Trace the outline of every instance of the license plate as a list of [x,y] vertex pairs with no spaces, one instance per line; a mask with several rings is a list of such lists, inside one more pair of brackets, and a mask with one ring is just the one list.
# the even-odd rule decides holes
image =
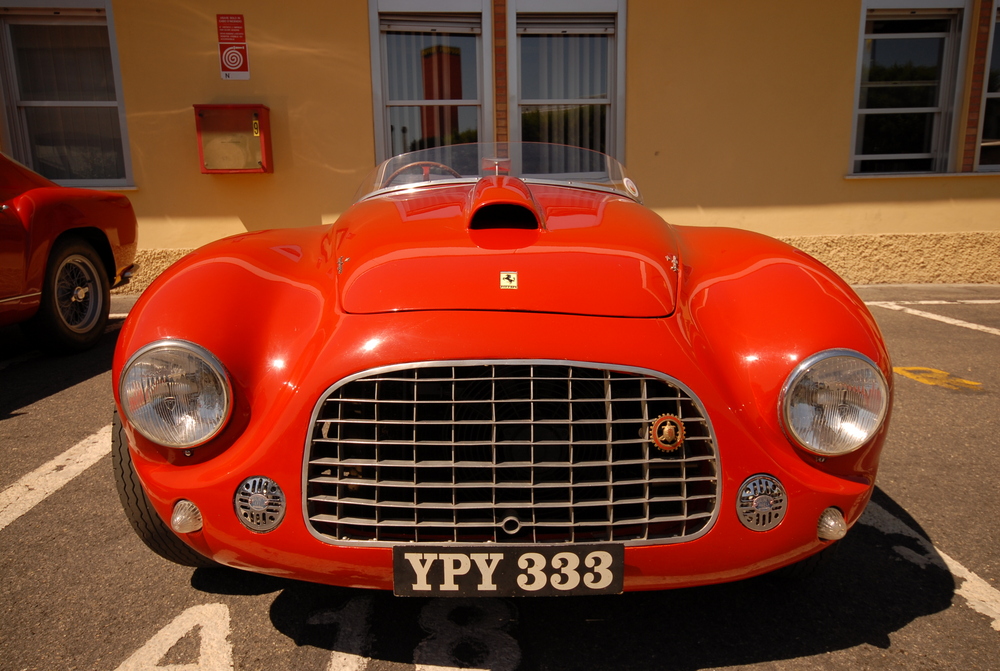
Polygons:
[[468,597],[473,596],[495,597],[617,594],[623,592],[624,546],[620,544],[593,544],[568,546],[506,546],[484,545],[477,546],[407,545],[393,546],[394,595],[402,596]]

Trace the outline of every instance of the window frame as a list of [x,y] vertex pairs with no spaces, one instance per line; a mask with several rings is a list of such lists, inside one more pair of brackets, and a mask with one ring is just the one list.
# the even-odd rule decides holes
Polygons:
[[[605,152],[624,164],[625,142],[625,96],[626,80],[625,61],[627,9],[627,0],[508,0],[507,26],[508,44],[508,112],[509,134],[511,141],[519,141],[522,133],[520,109],[522,105],[541,104],[558,104],[563,101],[549,100],[538,101],[522,99],[520,93],[521,54],[519,22],[519,15],[549,15],[554,23],[560,14],[566,14],[569,19],[564,29],[569,32],[579,32],[571,18],[582,14],[614,16],[614,30],[610,33],[611,43],[609,48],[608,117],[607,142]],[[559,34],[563,30],[553,25],[549,34]],[[531,33],[540,30],[542,26],[532,26]],[[590,31],[584,34],[609,34]]]
[[[479,106],[478,136],[480,142],[492,142],[494,134],[492,56],[491,0],[424,0],[417,5],[413,0],[369,0],[369,16],[376,165],[393,156],[389,109],[394,106],[439,106],[444,105]],[[475,101],[469,99],[457,100],[391,101],[388,94],[386,41],[382,15],[412,16],[413,32],[435,32],[438,27],[443,32],[447,30],[447,16],[458,14],[479,16],[479,27],[477,35],[477,61],[476,66],[478,91]],[[442,22],[435,29],[434,16],[441,17]]]
[[980,102],[979,117],[976,138],[973,171],[984,173],[1000,173],[1000,164],[989,164],[983,167],[980,162],[984,139],[985,120],[987,101],[993,99],[1000,99],[1000,91],[990,93],[988,86],[990,75],[990,67],[993,51],[997,47],[1000,30],[1000,0],[992,0],[992,9],[989,38],[986,47],[986,60],[982,83],[982,98]]
[[[858,31],[851,136],[849,148],[847,176],[855,178],[871,178],[901,176],[945,174],[957,172],[961,159],[961,148],[957,139],[961,136],[961,115],[966,73],[965,63],[967,58],[969,39],[969,24],[973,0],[863,0]],[[933,131],[930,154],[935,163],[930,171],[883,172],[861,172],[857,169],[859,161],[874,160],[873,155],[862,154],[858,152],[860,116],[868,113],[860,108],[867,22],[872,19],[877,17],[933,17],[949,16],[953,24],[949,34],[951,44],[947,45],[942,65],[940,112]],[[889,156],[900,158],[910,155],[894,154]]]
[[[28,139],[28,132],[23,110],[28,107],[93,107],[116,108],[120,132],[124,177],[109,179],[57,179],[51,180],[63,186],[110,189],[134,187],[134,182],[119,56],[112,9],[110,0],[22,0],[17,3],[0,3],[0,9],[11,9],[0,18],[0,81],[0,103],[4,111],[4,122],[1,126],[3,148],[21,163],[34,169]],[[115,101],[68,101],[64,103],[21,104],[17,90],[17,75],[9,26],[12,24],[59,25],[101,25],[107,29],[115,97]]]

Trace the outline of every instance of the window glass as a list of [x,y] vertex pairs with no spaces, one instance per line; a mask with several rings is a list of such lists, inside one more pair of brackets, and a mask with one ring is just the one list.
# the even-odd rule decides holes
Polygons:
[[383,134],[385,150],[391,155],[448,145],[479,141],[482,118],[481,54],[481,37],[478,19],[465,15],[411,14],[384,14],[380,16],[382,47]]
[[124,184],[127,178],[120,110],[114,79],[114,67],[107,27],[100,24],[65,21],[31,22],[12,19],[6,24],[7,52],[12,67],[8,70],[15,78],[8,89],[15,92],[17,100],[9,101],[12,113],[9,118],[17,157],[45,177],[67,184],[84,183]]
[[391,151],[393,155],[433,147],[471,142],[476,142],[478,138],[478,107],[449,105],[447,106],[393,106],[389,108],[389,117],[391,141]]
[[591,149],[606,154],[608,105],[521,105],[522,142],[547,142]]
[[608,99],[608,35],[522,35],[520,39],[521,61],[526,67],[521,68],[521,97],[525,100],[578,99]]
[[607,34],[550,34],[537,30],[519,35],[520,80],[519,84],[521,140],[527,142],[548,142],[581,147],[604,153],[608,153],[608,130],[610,123],[611,55],[612,37]]
[[434,33],[391,32],[386,34],[388,92],[390,101],[449,100],[476,100],[478,96],[476,44],[477,38],[473,35],[462,35]]
[[979,165],[988,169],[1000,169],[1000,20],[994,24],[993,44],[988,76],[986,97],[983,113],[983,126],[980,151]]
[[948,140],[945,118],[950,111],[948,99],[953,75],[949,70],[949,51],[952,47],[955,18],[876,18],[867,22],[862,54],[860,87],[858,101],[854,171],[858,173],[901,172],[926,172],[945,169]]
[[103,26],[14,25],[10,28],[20,99],[24,101],[112,101],[116,99],[110,50],[107,29]]

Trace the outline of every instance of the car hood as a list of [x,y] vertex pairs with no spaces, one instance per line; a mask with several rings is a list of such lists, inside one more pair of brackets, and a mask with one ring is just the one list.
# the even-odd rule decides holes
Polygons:
[[359,202],[340,218],[330,233],[335,244],[341,306],[348,313],[362,314],[420,310],[472,310],[540,312],[623,317],[663,317],[673,313],[676,295],[678,252],[673,229],[651,211],[623,196],[597,191],[526,183],[510,177],[492,177],[461,185],[427,186]]

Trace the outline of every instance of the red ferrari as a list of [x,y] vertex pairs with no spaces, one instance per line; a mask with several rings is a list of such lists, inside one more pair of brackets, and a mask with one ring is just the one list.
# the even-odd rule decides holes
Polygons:
[[192,566],[215,564],[327,584],[429,596],[599,594],[711,584],[745,578],[795,564],[808,567],[858,520],[872,492],[892,399],[890,358],[873,318],[852,290],[824,265],[779,241],[741,230],[671,226],[641,204],[640,192],[614,158],[573,147],[513,143],[456,145],[396,156],[377,167],[352,207],[333,225],[249,233],[207,245],[170,268],[142,296],[122,328],[113,366],[117,412],[114,436],[115,471],[124,510],[141,539],[165,558]]
[[125,196],[86,189],[61,187],[0,154],[0,326],[20,322],[38,344],[53,350],[66,352],[79,351],[94,345],[104,330],[110,309],[109,288],[127,282],[133,271],[137,244],[137,223],[131,205]]

